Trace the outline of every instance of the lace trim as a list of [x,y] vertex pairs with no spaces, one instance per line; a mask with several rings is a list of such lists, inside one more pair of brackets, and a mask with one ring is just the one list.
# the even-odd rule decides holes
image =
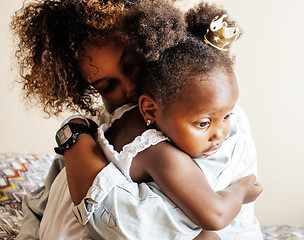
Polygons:
[[131,103],[127,104],[126,104],[116,109],[110,117],[108,121],[105,123],[109,126],[107,127],[111,127],[111,126],[115,120],[120,119],[124,113],[127,113],[125,112],[129,111],[138,106],[138,105],[135,104],[135,105]]
[[130,174],[130,169],[133,158],[140,152],[148,148],[153,145],[155,145],[162,141],[169,140],[163,133],[154,129],[149,129],[144,132],[139,136],[138,136],[130,143],[125,145],[119,153],[114,148],[114,146],[109,143],[104,134],[108,128],[112,125],[114,121],[120,118],[126,112],[132,109],[138,105],[132,105],[128,104],[121,107],[116,110],[113,115],[107,124],[103,124],[98,130],[98,138],[97,140],[103,150],[104,153],[108,160],[114,163],[128,179],[128,180],[132,181]]

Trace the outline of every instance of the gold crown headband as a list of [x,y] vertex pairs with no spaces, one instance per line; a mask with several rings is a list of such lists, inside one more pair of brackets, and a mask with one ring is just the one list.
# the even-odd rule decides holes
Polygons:
[[241,32],[239,28],[234,26],[230,27],[229,28],[227,22],[223,21],[227,16],[226,14],[222,16],[221,17],[217,16],[212,20],[206,33],[204,36],[204,41],[208,44],[209,44],[218,49],[223,51],[227,51],[228,50],[230,45],[239,38]]

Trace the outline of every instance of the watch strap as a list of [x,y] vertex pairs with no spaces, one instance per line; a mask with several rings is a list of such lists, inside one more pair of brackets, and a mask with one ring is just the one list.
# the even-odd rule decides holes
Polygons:
[[58,147],[55,147],[54,149],[57,154],[63,155],[65,150],[71,147],[77,140],[79,135],[82,134],[90,134],[93,138],[94,136],[94,134],[90,127],[89,127],[86,125],[78,123],[67,123],[60,128],[56,134],[56,137],[59,131],[68,125],[72,133],[72,136],[65,142],[66,143],[61,145],[57,140],[57,137],[56,140]]

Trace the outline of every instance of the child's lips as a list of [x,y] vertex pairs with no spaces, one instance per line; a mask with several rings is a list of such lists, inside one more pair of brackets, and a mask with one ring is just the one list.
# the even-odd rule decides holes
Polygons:
[[203,153],[203,155],[207,157],[208,156],[212,155],[216,153],[220,147],[220,145],[215,145],[217,146],[212,147],[208,150]]

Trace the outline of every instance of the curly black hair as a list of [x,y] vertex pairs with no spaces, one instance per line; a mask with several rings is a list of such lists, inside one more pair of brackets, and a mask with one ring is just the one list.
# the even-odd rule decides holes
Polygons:
[[[187,84],[191,84],[191,81],[197,80],[199,76],[203,76],[214,70],[218,69],[230,71],[233,70],[234,60],[229,51],[225,52],[217,49],[212,46],[205,43],[203,38],[208,28],[210,23],[215,16],[220,16],[227,13],[227,12],[213,5],[203,2],[194,8],[189,10],[185,15],[185,17],[187,24],[187,36],[185,40],[180,42],[174,46],[163,51],[157,61],[149,62],[146,63],[147,72],[143,80],[139,82],[139,88],[142,93],[146,93],[159,102],[160,106],[165,109],[171,102],[178,100],[182,93],[181,89]],[[235,24],[230,19],[229,24]]]
[[[78,59],[88,42],[99,43],[104,40],[121,41],[128,46],[130,51],[145,63],[154,62],[147,68],[152,69],[155,65],[157,70],[152,76],[164,78],[164,82],[169,82],[168,76],[174,71],[179,72],[182,66],[190,63],[173,61],[179,57],[174,53],[175,49],[181,49],[180,53],[185,55],[185,59],[201,61],[202,66],[207,65],[207,61],[212,61],[212,47],[204,45],[202,38],[212,19],[217,15],[227,13],[215,6],[204,3],[184,14],[173,6],[173,0],[32,0],[15,13],[12,19],[11,28],[19,40],[16,52],[16,57],[20,67],[21,82],[23,87],[25,100],[36,100],[35,105],[43,107],[45,113],[58,115],[66,107],[77,110],[81,109],[95,115],[96,111],[93,104],[93,97],[98,95],[97,91],[81,76],[78,66]],[[198,56],[200,51],[188,52],[183,52],[183,43],[193,38],[197,43],[198,49],[202,48],[203,55]],[[173,86],[177,86],[178,81],[173,79],[177,74],[171,76],[173,83],[168,91],[173,93],[159,94],[175,97]],[[161,89],[165,93],[165,83],[156,89],[155,94]],[[140,85],[150,86],[149,81],[141,80]],[[227,63],[232,59],[225,57]],[[174,70],[174,62],[178,69]],[[206,56],[209,51],[211,57]],[[161,73],[157,68],[163,69]],[[186,74],[181,72],[180,76]]]
[[21,80],[18,80],[22,85],[24,93],[24,99],[27,103],[32,102],[37,105],[43,107],[44,111],[50,115],[53,114],[57,115],[62,112],[64,107],[68,107],[77,110],[82,109],[95,115],[96,111],[93,107],[92,101],[92,97],[97,95],[97,91],[92,87],[82,77],[78,68],[78,58],[86,43],[92,41],[100,41],[100,39],[110,38],[113,27],[121,16],[125,9],[134,5],[137,0],[129,1],[118,0],[114,1],[100,0],[101,1],[92,0],[35,0],[30,2],[25,3],[21,9],[16,11],[12,19],[10,27],[18,40],[17,48],[15,54],[19,67]]
[[130,8],[123,21],[123,30],[127,38],[128,45],[133,52],[135,52],[146,61],[153,61],[157,60],[161,52],[168,48],[172,47],[186,39],[186,29],[187,25],[183,13],[172,5],[173,1],[165,0],[141,0],[136,6]]

